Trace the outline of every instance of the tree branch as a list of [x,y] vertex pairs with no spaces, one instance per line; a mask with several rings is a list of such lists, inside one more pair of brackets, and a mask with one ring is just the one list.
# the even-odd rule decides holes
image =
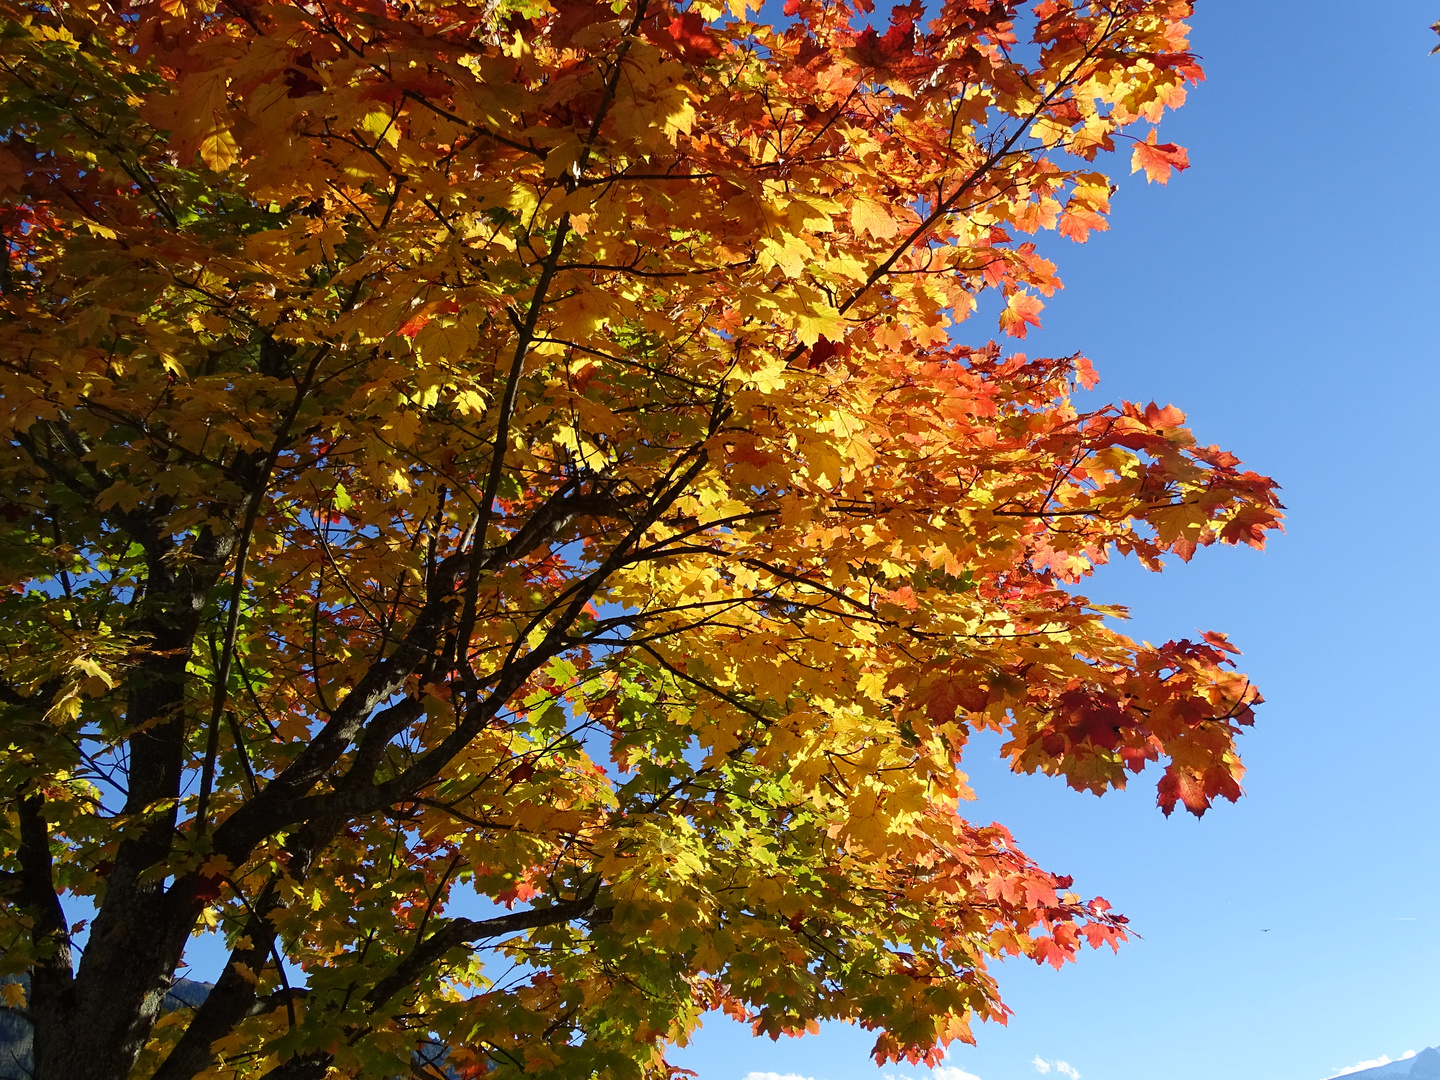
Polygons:
[[594,909],[601,881],[597,877],[584,895],[565,901],[559,901],[547,908],[537,908],[484,920],[457,919],[438,930],[422,942],[366,995],[364,999],[372,1012],[381,1007],[397,993],[413,983],[429,967],[453,948],[479,940],[557,924],[584,917]]

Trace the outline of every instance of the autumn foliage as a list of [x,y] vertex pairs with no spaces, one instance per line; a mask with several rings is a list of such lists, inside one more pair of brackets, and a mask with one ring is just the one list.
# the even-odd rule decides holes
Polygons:
[[[36,1078],[392,1076],[446,1066],[467,1076],[666,1077],[665,1050],[718,1008],[773,1036],[845,1019],[875,1031],[877,1060],[921,1059],[1004,1012],[988,964],[1007,955],[1057,964],[1125,937],[1124,919],[1025,858],[1002,826],[968,822],[962,755],[974,732],[998,731],[1012,766],[1101,794],[1154,764],[1164,812],[1239,795],[1236,739],[1258,699],[1223,636],[1137,645],[1076,584],[1118,552],[1154,568],[1216,542],[1259,546],[1280,517],[1273,483],[1192,437],[1174,406],[1090,404],[1091,364],[956,344],[983,295],[998,296],[1002,331],[1023,339],[1061,282],[1032,237],[1047,230],[1080,242],[1107,223],[1110,155],[1162,183],[1188,160],[1153,127],[1202,75],[1187,47],[1184,0],[952,0],[875,15],[864,0],[792,0],[769,22],[737,0],[485,0],[82,0],[60,4],[0,0],[0,223],[7,243],[0,301],[0,653],[1,965],[31,980],[5,989],[36,1026]],[[199,1008],[161,1007],[193,932],[223,934],[229,959]]]

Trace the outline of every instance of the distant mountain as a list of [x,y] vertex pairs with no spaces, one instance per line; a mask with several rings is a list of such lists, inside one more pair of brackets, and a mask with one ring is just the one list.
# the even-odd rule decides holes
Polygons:
[[1412,1057],[1352,1073],[1343,1074],[1343,1080],[1440,1080],[1440,1048],[1431,1047]]
[[[33,1054],[31,1025],[19,1012],[3,1010],[0,1014],[0,1080],[29,1080],[33,1073]],[[162,1003],[162,1008],[166,1011],[187,1007],[194,1008],[203,1002],[213,984],[181,979],[173,984]],[[0,983],[19,982],[29,991],[29,976],[0,978]]]
[[0,1080],[28,1080],[33,1071],[32,1042],[30,1024],[19,1015],[12,1012],[0,1012]]
[[[30,1080],[33,1075],[33,1040],[30,1022],[17,1010],[0,1010],[0,1080]],[[181,978],[173,984],[162,1002],[162,1009],[166,1012],[182,1008],[198,1008],[204,1001],[214,984]],[[414,1059],[417,1065],[428,1067],[431,1076],[437,1073],[451,1080],[459,1080],[454,1070],[445,1065],[449,1051],[443,1047],[431,1047],[415,1052]],[[0,977],[0,983],[18,982],[29,991],[28,975]],[[1435,1080],[1440,1080],[1440,1073],[1436,1073]]]

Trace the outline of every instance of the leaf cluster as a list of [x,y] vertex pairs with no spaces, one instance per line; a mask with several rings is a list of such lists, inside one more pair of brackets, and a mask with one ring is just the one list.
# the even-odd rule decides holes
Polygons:
[[[1186,159],[1152,128],[1199,77],[1178,0],[962,0],[897,6],[882,31],[861,3],[791,0],[781,26],[755,22],[745,3],[558,0],[27,2],[0,2],[0,435],[0,882],[4,972],[29,971],[39,1077],[296,1077],[420,1074],[658,1077],[707,1009],[722,1009],[774,1037],[845,1019],[875,1030],[877,1060],[935,1060],[946,1043],[1006,1014],[988,965],[1006,955],[1055,964],[1125,938],[1125,919],[1029,861],[1002,827],[968,822],[962,756],[976,730],[1001,731],[1011,765],[1103,793],[1155,763],[1163,811],[1239,796],[1237,737],[1258,700],[1222,634],[1154,646],[1129,639],[1077,585],[1116,553],[1158,568],[1216,542],[1260,547],[1281,516],[1274,483],[1192,436],[1174,406],[1077,404],[1095,374],[1084,357],[1039,359],[953,343],[986,289],[1004,298],[1000,329],[1023,338],[1060,281],[1029,235],[1048,228],[1079,241],[1104,225],[1113,183],[1095,164],[1128,139],[1134,168],[1161,182]],[[162,1014],[160,1003],[194,933],[223,934],[230,957],[203,1004]],[[97,911],[81,956],[67,907],[81,897]]]

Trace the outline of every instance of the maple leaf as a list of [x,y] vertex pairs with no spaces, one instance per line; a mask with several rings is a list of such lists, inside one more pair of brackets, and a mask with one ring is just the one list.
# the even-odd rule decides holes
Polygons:
[[957,680],[940,682],[930,690],[926,702],[926,714],[935,721],[944,722],[955,719],[959,710],[977,712],[984,709],[989,699],[989,693],[982,687],[972,685],[968,686]]
[[324,86],[312,78],[303,70],[299,67],[291,67],[286,70],[284,80],[287,90],[287,96],[294,98],[302,98],[323,90]]
[[397,328],[396,333],[402,337],[413,339],[424,329],[434,316],[433,312],[427,311],[422,311],[409,318]]
[[548,28],[550,37],[557,45],[567,46],[585,31],[597,25],[615,19],[615,12],[606,5],[595,3],[590,0],[548,0],[548,5],[556,14]]
[[810,351],[810,368],[820,368],[824,366],[841,351],[842,345],[827,338],[822,335],[814,344]]
[[1039,315],[1044,306],[1040,299],[1032,294],[1020,292],[1010,294],[1000,316],[1000,328],[1011,337],[1022,339],[1027,336],[1029,324],[1037,328],[1041,325]]
[[1167,817],[1172,814],[1177,803],[1181,803],[1196,816],[1202,816],[1211,804],[1211,798],[1206,793],[1202,777],[1180,766],[1173,765],[1168,767],[1158,786],[1157,804]]
[[1102,215],[1095,211],[1085,207],[1068,207],[1058,217],[1058,232],[1080,243],[1086,242],[1092,231],[1106,231],[1109,227],[1108,223]]
[[1144,423],[1155,431],[1160,432],[1179,427],[1185,420],[1185,414],[1173,405],[1159,406],[1151,401],[1145,408],[1143,414]]
[[1266,532],[1277,527],[1277,514],[1270,507],[1244,507],[1236,511],[1225,523],[1221,530],[1220,535],[1226,542],[1234,544],[1242,543],[1255,548],[1264,548]]
[[857,36],[855,46],[857,58],[863,65],[881,68],[888,67],[896,59],[911,52],[914,44],[914,21],[907,18],[899,18],[882,37],[873,27],[868,27]]
[[[447,1070],[479,1076],[493,1051],[529,1073],[669,1077],[664,1054],[712,1006],[777,1037],[844,1020],[876,1028],[876,1059],[939,1063],[945,1042],[1007,1013],[988,963],[1015,954],[1058,965],[1125,938],[1124,918],[1032,863],[1003,828],[966,821],[963,759],[974,727],[996,730],[1012,767],[1103,794],[1155,765],[1163,811],[1240,797],[1237,739],[1261,701],[1222,634],[1150,647],[1114,629],[1124,610],[1063,588],[1121,552],[1157,569],[1216,543],[1260,544],[1281,521],[1275,484],[1191,437],[1176,406],[1076,404],[1098,377],[1084,356],[1032,357],[960,341],[963,318],[999,291],[1004,333],[1024,338],[1061,279],[1027,234],[1050,228],[1079,241],[1106,224],[1117,143],[1179,103],[1198,72],[1175,1],[899,4],[882,32],[812,0],[786,0],[787,25],[750,24],[751,0],[337,5],[89,5],[77,39],[42,0],[16,0],[0,83],[14,138],[0,149],[0,221],[11,248],[0,370],[1,675],[23,702],[0,705],[1,767],[26,895],[56,901],[0,910],[7,964],[20,971],[70,955],[66,905],[94,906],[103,926],[69,984],[33,979],[37,1056],[55,1076],[199,1076],[208,1057],[347,1075],[398,1076],[442,1048]],[[222,1009],[153,1014],[192,938],[226,933]],[[1134,163],[1162,181],[1186,159],[1150,131]],[[108,814],[95,789],[120,782],[133,813]],[[1018,49],[1017,25],[1043,26],[1042,49]],[[303,1007],[285,973],[306,971]],[[997,122],[1017,139],[995,156]]]
[[1230,643],[1226,634],[1214,631],[1207,631],[1202,634],[1204,640],[1227,653],[1239,656],[1240,650]]
[[686,61],[695,62],[720,56],[723,50],[721,45],[707,29],[705,19],[696,11],[688,10],[663,23],[657,15],[656,22],[647,25],[646,34],[654,42]]
[[879,200],[858,198],[852,203],[850,214],[853,225],[857,232],[866,232],[875,239],[884,240],[894,236],[899,232],[899,226],[888,207]]
[[1188,152],[1184,148],[1172,143],[1157,144],[1156,132],[1152,129],[1144,141],[1136,141],[1132,153],[1131,173],[1144,169],[1148,182],[1168,183],[1171,172],[1189,168]]

